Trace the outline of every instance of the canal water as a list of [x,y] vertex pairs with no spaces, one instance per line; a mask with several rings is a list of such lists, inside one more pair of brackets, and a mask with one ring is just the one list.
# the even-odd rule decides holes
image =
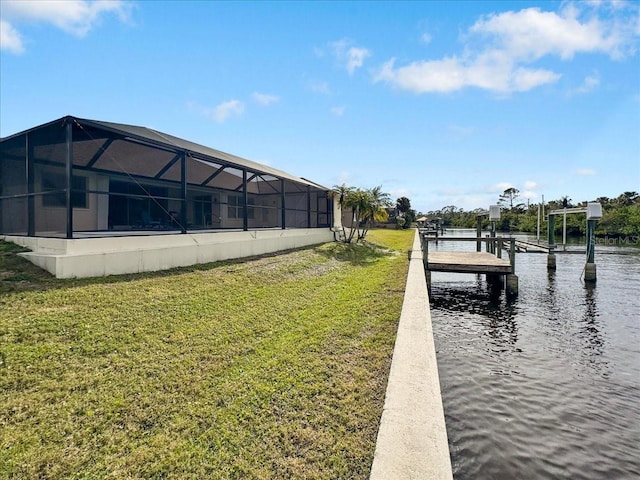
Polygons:
[[[547,254],[522,253],[516,254],[516,272],[519,277],[519,297],[512,301],[489,290],[484,279],[475,275],[433,273],[431,299],[432,318],[446,422],[455,480],[572,479],[640,479],[640,248],[636,239],[615,242],[602,242],[596,246],[597,283],[595,287],[582,282],[585,254],[557,254],[557,271],[547,272]],[[475,249],[475,243],[460,242],[456,244],[439,241],[437,246],[430,244],[430,250]]]

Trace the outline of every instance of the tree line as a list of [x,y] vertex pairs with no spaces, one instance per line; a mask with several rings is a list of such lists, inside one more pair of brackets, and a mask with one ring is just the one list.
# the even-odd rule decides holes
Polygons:
[[[519,191],[514,188],[506,189],[499,197],[498,202],[502,208],[500,221],[496,223],[497,230],[504,232],[516,231],[533,233],[537,233],[538,210],[544,208],[545,215],[541,215],[540,229],[541,235],[547,232],[547,213],[552,210],[576,207],[586,207],[587,201],[575,203],[567,196],[541,204],[535,203],[519,203]],[[640,196],[636,191],[625,192],[614,198],[599,197],[594,200],[602,205],[603,217],[596,223],[596,235],[612,237],[629,236],[640,236]],[[430,211],[424,214],[429,218],[440,218],[444,227],[476,228],[478,214],[484,213],[485,209],[475,209],[468,212],[451,204],[439,210]],[[582,236],[586,234],[586,221],[584,215],[567,215],[567,236]],[[562,221],[555,221],[555,233],[562,233]],[[487,217],[483,217],[483,228],[489,228],[489,221]]]

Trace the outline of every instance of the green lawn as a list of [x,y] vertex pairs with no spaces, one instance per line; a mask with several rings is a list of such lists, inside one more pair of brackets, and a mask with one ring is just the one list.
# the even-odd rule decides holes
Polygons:
[[367,246],[331,244],[241,261],[217,263],[157,273],[82,280],[55,280],[16,256],[16,246],[0,243],[0,478],[118,478],[265,478],[368,478],[403,295],[413,230],[376,230],[369,233]]

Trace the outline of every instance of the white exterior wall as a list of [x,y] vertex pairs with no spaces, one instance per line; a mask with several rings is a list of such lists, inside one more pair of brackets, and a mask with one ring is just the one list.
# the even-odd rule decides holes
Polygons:
[[50,272],[58,278],[80,278],[146,272],[229,259],[246,257],[334,241],[334,235],[331,229],[260,230],[256,231],[201,233],[74,239],[6,236],[2,239],[21,245],[33,251],[20,254],[36,265]]
[[341,229],[343,225],[342,218],[342,210],[339,201],[339,195],[336,194],[332,195],[333,201],[333,229]]

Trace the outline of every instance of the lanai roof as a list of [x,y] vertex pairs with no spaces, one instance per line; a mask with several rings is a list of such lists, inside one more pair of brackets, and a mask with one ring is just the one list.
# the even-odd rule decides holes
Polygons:
[[1,139],[3,142],[17,136],[51,125],[64,122],[69,119],[81,127],[88,127],[103,130],[154,146],[178,152],[185,152],[202,156],[206,159],[215,160],[250,170],[257,173],[265,174],[326,190],[331,189],[300,177],[295,176],[281,170],[224,152],[146,127],[110,122],[86,119],[71,116],[67,116],[48,123]]

